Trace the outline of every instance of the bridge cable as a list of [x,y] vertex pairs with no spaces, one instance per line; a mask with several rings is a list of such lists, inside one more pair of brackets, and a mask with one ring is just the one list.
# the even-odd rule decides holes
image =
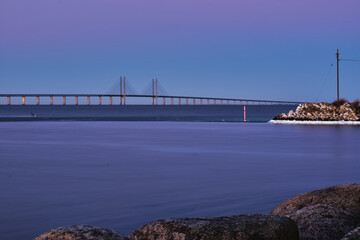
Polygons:
[[136,90],[127,78],[126,79],[126,90],[125,94],[128,95],[138,95],[138,92]]
[[149,81],[146,86],[141,92],[142,95],[151,95],[152,93],[152,81]]
[[116,81],[106,92],[106,94],[120,94],[120,85],[119,81]]
[[170,95],[168,93],[163,86],[159,80],[158,81],[158,95],[166,95],[164,96]]

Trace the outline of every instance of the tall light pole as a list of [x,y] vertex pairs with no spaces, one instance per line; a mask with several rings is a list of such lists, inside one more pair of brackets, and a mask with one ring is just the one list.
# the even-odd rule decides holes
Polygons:
[[340,61],[339,57],[340,53],[338,48],[336,53],[337,61],[337,101],[339,101],[339,61]]

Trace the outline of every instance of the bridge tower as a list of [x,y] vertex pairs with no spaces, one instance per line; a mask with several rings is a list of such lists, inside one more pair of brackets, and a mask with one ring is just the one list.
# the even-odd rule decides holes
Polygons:
[[120,105],[122,105],[122,78],[120,75]]

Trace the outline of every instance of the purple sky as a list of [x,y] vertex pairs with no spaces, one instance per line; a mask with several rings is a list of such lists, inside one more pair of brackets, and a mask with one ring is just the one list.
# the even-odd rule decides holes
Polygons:
[[[157,77],[168,94],[183,95],[288,100],[331,101],[336,97],[336,68],[330,65],[336,63],[334,53],[338,47],[343,58],[360,59],[360,0],[335,1],[331,0],[305,0],[299,1],[281,0],[195,0],[138,0],[1,0],[0,5],[0,93],[51,93],[105,93],[118,79],[120,75],[125,75],[140,94],[153,77]],[[359,98],[360,80],[360,62],[345,62],[341,63],[341,96],[352,100]]]

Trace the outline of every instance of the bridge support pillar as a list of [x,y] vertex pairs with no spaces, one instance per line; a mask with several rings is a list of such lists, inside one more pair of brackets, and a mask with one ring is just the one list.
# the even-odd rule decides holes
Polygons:
[[242,101],[240,101],[240,105],[242,105]]
[[87,96],[87,105],[90,105],[90,96]]
[[166,105],[166,101],[164,96],[163,99],[163,105]]
[[188,105],[188,98],[186,98],[186,105]]
[[229,105],[229,100],[227,100],[227,105]]
[[223,105],[223,100],[221,98],[221,105]]
[[109,97],[110,105],[112,105],[112,97],[111,96]]
[[171,96],[171,105],[173,105],[173,98]]
[[200,105],[202,105],[202,100],[204,99],[200,99]]
[[75,96],[75,105],[78,105],[78,96]]
[[10,105],[11,105],[11,97],[9,96],[7,96],[7,104]]
[[38,95],[36,98],[36,105],[39,105],[40,104],[40,100]]
[[25,96],[22,96],[22,105],[25,105]]
[[195,97],[193,100],[193,105],[197,104],[196,103]]
[[216,105],[216,99],[214,99],[214,105]]
[[63,105],[66,105],[66,96],[63,96]]
[[210,100],[208,98],[207,100],[207,105],[211,104],[210,103]]
[[236,103],[235,99],[233,102],[234,106]]
[[246,101],[246,105],[248,105],[248,101]]
[[99,97],[99,105],[103,104],[102,103],[102,99],[100,95]]
[[50,105],[53,105],[53,96],[50,96]]
[[177,99],[179,100],[179,105],[181,105],[181,98]]

